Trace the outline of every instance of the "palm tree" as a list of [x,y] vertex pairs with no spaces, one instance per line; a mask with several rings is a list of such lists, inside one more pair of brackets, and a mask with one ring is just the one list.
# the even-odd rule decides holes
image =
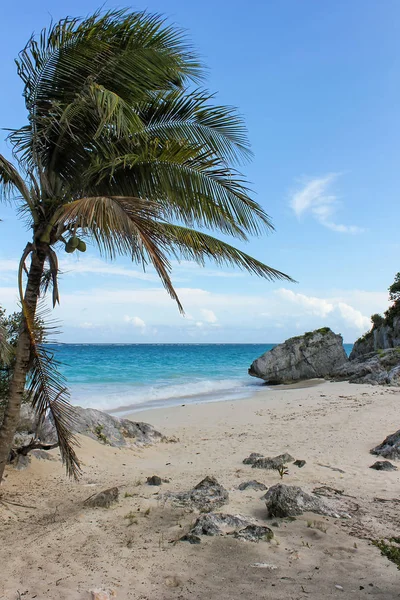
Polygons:
[[0,481],[2,476],[18,421],[21,402],[28,376],[30,397],[41,418],[50,410],[57,429],[61,453],[69,474],[77,476],[79,463],[73,448],[73,412],[65,385],[58,375],[54,358],[36,338],[34,322],[37,314],[39,296],[52,287],[53,306],[59,301],[57,253],[62,249],[69,252],[86,250],[86,241],[95,245],[106,258],[113,259],[118,255],[128,255],[135,262],[154,267],[170,295],[183,310],[170,279],[170,257],[190,259],[202,264],[208,258],[219,264],[232,264],[268,279],[291,278],[203,231],[215,230],[246,241],[248,235],[272,229],[269,217],[251,197],[244,180],[234,167],[251,155],[244,126],[235,109],[211,104],[212,97],[198,86],[203,76],[203,68],[181,31],[166,24],[159,16],[141,12],[112,11],[82,20],[67,18],[42,31],[38,39],[32,37],[16,62],[23,85],[29,124],[9,133],[17,168],[0,155],[0,189],[3,197],[19,197],[21,214],[32,228],[32,237],[22,253],[18,277],[23,316],[8,404],[0,431]]

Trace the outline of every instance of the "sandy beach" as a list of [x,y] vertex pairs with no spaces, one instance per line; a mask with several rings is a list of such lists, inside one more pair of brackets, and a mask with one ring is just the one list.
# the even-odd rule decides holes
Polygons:
[[[400,535],[399,505],[389,500],[399,498],[400,471],[380,472],[368,468],[376,460],[368,451],[398,428],[399,389],[325,382],[309,387],[265,389],[251,398],[238,401],[188,405],[136,413],[130,418],[151,423],[171,440],[151,447],[119,450],[80,436],[83,476],[77,484],[66,478],[56,450],[52,451],[53,461],[33,459],[30,467],[23,471],[9,470],[1,490],[6,503],[1,505],[0,599],[88,600],[92,589],[104,590],[117,599],[158,600],[306,599],[337,598],[391,600],[400,597],[399,570],[368,540]],[[335,519],[307,513],[291,521],[275,520],[273,541],[250,543],[227,536],[203,537],[200,545],[177,541],[196,519],[197,512],[175,507],[159,498],[158,492],[189,490],[208,474],[214,476],[229,492],[229,503],[219,511],[252,518],[259,524],[268,525],[262,491],[238,490],[239,483],[255,479],[269,487],[280,481],[278,472],[252,468],[242,462],[253,451],[270,457],[286,452],[307,462],[301,470],[291,464],[283,482],[309,491],[323,485],[344,491],[339,501],[352,519]],[[94,492],[118,485],[121,500],[109,509],[89,509],[82,502]],[[170,481],[159,488],[148,485],[145,479],[153,474]]]

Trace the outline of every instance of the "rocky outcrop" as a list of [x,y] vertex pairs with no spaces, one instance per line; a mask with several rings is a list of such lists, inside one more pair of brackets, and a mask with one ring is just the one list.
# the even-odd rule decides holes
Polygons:
[[[75,433],[82,434],[110,446],[120,447],[132,445],[143,446],[150,445],[165,440],[164,436],[150,425],[142,422],[134,422],[127,419],[119,419],[101,411],[89,408],[74,407],[77,415]],[[13,445],[21,446],[26,440],[27,444],[34,436],[39,439],[42,444],[53,444],[57,442],[56,431],[52,420],[49,415],[42,424],[38,424],[37,417],[35,413],[29,405],[24,405],[21,410],[20,421]]]
[[338,381],[342,380],[346,380],[352,383],[365,383],[375,385],[379,385],[400,386],[400,347],[384,350],[379,350],[375,353],[360,357],[349,361],[338,368],[331,374],[331,378]]
[[270,384],[287,384],[311,378],[323,378],[330,375],[337,369],[349,362],[343,346],[343,339],[328,328],[323,328],[297,337],[291,338],[267,352],[253,362],[249,370],[250,375],[264,380]]
[[381,350],[400,347],[400,316],[395,317],[391,319],[383,319],[381,324],[372,328],[372,330],[357,340],[354,345],[350,356],[350,360],[359,359],[368,354]]

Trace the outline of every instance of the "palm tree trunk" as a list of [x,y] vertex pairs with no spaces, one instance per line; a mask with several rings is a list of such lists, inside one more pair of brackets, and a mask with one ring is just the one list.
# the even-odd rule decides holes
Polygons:
[[[0,482],[1,482],[8,459],[14,435],[19,421],[21,405],[25,389],[26,379],[29,367],[30,357],[30,338],[26,318],[27,317],[23,316],[21,323],[16,351],[16,360],[10,387],[10,391],[7,405],[5,410],[3,422],[0,428]],[[25,308],[31,320],[33,320],[35,315],[40,289],[41,280],[43,272],[46,253],[44,248],[38,243],[32,253],[32,258],[24,299]]]

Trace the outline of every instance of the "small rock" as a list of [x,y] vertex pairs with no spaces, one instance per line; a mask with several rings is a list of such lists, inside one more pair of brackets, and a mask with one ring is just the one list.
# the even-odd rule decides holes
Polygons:
[[265,490],[269,489],[262,483],[255,480],[251,480],[251,481],[244,482],[242,483],[238,486],[238,490],[242,491],[247,489],[260,490]]
[[253,542],[266,541],[270,541],[274,537],[274,533],[269,527],[253,525],[248,525],[248,526],[238,531],[233,532],[232,534],[235,538]]
[[180,541],[186,541],[192,544],[200,544],[201,542],[201,538],[198,536],[194,534],[189,532],[190,533],[186,534],[180,538]]
[[250,565],[251,567],[268,569],[269,570],[276,570],[278,567],[272,564],[268,563],[261,563],[257,562]]
[[391,471],[398,470],[397,467],[388,461],[377,461],[372,465],[369,468],[381,471]]
[[299,468],[302,468],[306,463],[306,461],[304,460],[295,460],[293,464]]
[[173,575],[171,576],[167,576],[165,579],[165,586],[173,588],[182,587],[183,584],[179,577],[175,576],[177,575]]
[[162,479],[158,476],[154,475],[152,476],[147,478],[147,484],[153,486],[161,486],[162,484]]
[[171,501],[181,506],[193,506],[201,512],[207,513],[220,507],[228,502],[229,498],[229,492],[213,477],[207,476],[191,490],[184,492],[167,492],[163,494],[163,498]]
[[231,534],[238,530],[242,530],[250,526],[255,526],[250,520],[238,515],[233,515],[222,513],[208,513],[199,516],[190,531],[185,534],[180,540],[196,544],[200,542],[200,536],[219,536],[225,533]]
[[243,460],[243,464],[255,464],[253,463],[257,461],[256,460],[263,457],[263,455],[258,453],[251,453],[249,457],[248,457]]
[[275,470],[289,462],[293,462],[294,458],[288,453],[285,453],[272,458],[268,457],[264,458],[259,458],[252,464],[252,468],[259,468]]
[[342,592],[344,588],[340,585],[335,585],[335,588],[339,590],[342,590]]
[[113,503],[118,502],[119,498],[119,491],[118,487],[114,487],[105,490],[94,495],[85,500],[85,504],[90,507],[96,507],[109,508]]

